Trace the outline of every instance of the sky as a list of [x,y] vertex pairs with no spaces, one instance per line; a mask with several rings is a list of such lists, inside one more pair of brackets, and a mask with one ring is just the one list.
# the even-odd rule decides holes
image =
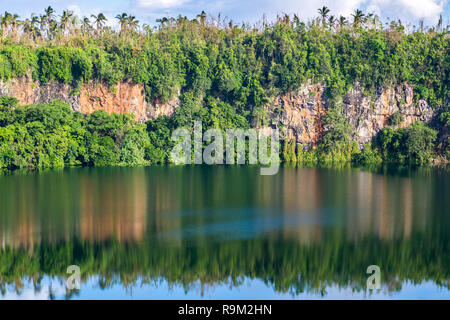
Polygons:
[[193,18],[203,10],[211,17],[217,17],[220,13],[222,18],[232,19],[236,23],[244,22],[253,23],[261,20],[264,15],[267,21],[275,20],[277,14],[294,13],[306,20],[316,17],[318,8],[325,6],[331,9],[331,14],[337,16],[341,15],[348,16],[356,9],[361,9],[366,12],[376,13],[384,22],[399,18],[406,23],[416,24],[423,19],[426,25],[433,25],[437,23],[439,15],[443,16],[444,25],[450,25],[450,5],[449,0],[269,0],[145,0],[0,0],[0,10],[19,14],[21,18],[29,17],[33,13],[38,14],[42,13],[44,8],[51,6],[60,14],[65,9],[71,10],[81,17],[103,12],[109,20],[110,26],[115,24],[115,15],[124,12],[135,15],[141,23],[146,23],[152,25],[156,25],[156,19],[166,16],[176,17],[180,14],[189,18]]

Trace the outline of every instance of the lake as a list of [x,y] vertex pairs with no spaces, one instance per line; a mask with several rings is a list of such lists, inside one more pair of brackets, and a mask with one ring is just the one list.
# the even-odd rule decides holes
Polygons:
[[[450,299],[450,171],[443,169],[387,170],[378,173],[356,169],[312,169],[283,167],[275,176],[261,176],[259,168],[248,166],[156,166],[141,168],[73,168],[27,173],[17,172],[0,174],[0,298],[7,299],[323,299],[378,299]],[[79,290],[66,289],[67,268],[72,265],[80,267],[81,285]],[[372,290],[367,287],[369,265],[379,266],[381,288]]]

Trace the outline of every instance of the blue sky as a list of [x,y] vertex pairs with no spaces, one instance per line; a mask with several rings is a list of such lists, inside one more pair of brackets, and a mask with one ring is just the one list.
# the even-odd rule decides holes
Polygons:
[[220,12],[222,17],[227,17],[236,22],[246,21],[252,23],[258,21],[265,15],[268,20],[274,19],[278,13],[296,13],[305,20],[309,19],[317,15],[317,9],[325,5],[331,9],[331,14],[348,16],[357,8],[376,13],[385,21],[394,18],[400,18],[404,21],[417,24],[420,19],[424,19],[426,24],[432,24],[436,23],[440,14],[444,16],[444,25],[450,24],[450,7],[449,0],[303,0],[201,0],[197,1],[191,0],[0,0],[0,10],[17,13],[22,17],[26,17],[34,13],[41,13],[45,7],[50,5],[59,13],[66,8],[70,9],[80,16],[88,16],[100,12],[104,12],[112,24],[114,20],[114,16],[118,13],[125,12],[136,15],[142,23],[155,24],[156,19],[163,16],[175,16],[182,14],[192,18],[204,9],[211,16],[216,17]]

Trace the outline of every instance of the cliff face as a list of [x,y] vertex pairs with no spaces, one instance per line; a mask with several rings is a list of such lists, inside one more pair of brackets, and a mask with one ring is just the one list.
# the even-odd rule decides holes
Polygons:
[[135,115],[137,121],[144,122],[162,115],[171,116],[179,104],[179,99],[177,98],[164,104],[159,102],[147,103],[145,99],[144,90],[142,85],[129,82],[120,82],[112,88],[102,83],[91,83],[82,85],[76,92],[70,85],[58,83],[52,83],[42,84],[33,80],[30,76],[9,80],[7,83],[0,81],[0,96],[5,95],[15,97],[19,100],[19,104],[26,105],[32,104],[47,103],[53,100],[58,99],[70,103],[74,111],[78,111],[84,113],[91,113],[97,110],[104,110],[109,113],[130,113]]
[[[16,97],[20,104],[26,105],[30,104],[47,103],[55,99],[60,99],[71,104],[73,110],[88,114],[97,110],[104,110],[110,113],[134,113],[137,121],[142,122],[164,115],[171,116],[180,104],[179,98],[175,98],[167,103],[154,102],[150,103],[145,101],[144,89],[142,85],[129,82],[120,82],[112,89],[103,83],[91,83],[83,85],[76,91],[69,85],[57,83],[40,84],[27,76],[4,82],[0,81],[0,95],[6,95]],[[389,117],[398,111],[402,116],[403,120],[400,126],[405,127],[419,120],[427,122],[433,117],[433,109],[425,100],[413,101],[413,88],[406,84],[393,88],[388,88],[381,90],[373,97],[364,96],[360,86],[356,84],[343,98],[343,112],[352,129],[352,140],[357,142],[361,145],[370,141],[377,132],[387,126]],[[306,148],[317,143],[324,131],[324,123],[323,118],[329,105],[323,94],[325,89],[323,85],[309,83],[296,90],[283,95],[276,96],[267,106],[271,125],[282,128],[285,136],[295,140]]]
[[[389,118],[398,111],[402,117],[402,123],[396,127],[406,127],[419,120],[427,122],[432,119],[434,112],[432,107],[424,100],[420,100],[415,104],[413,100],[413,88],[406,84],[393,88],[384,89],[376,93],[375,97],[364,96],[361,88],[356,84],[342,99],[343,104],[342,109],[345,117],[351,127],[352,139],[362,145],[370,141],[374,135],[388,125]],[[268,108],[271,124],[284,129],[284,135],[296,141],[306,147],[317,144],[324,130],[323,116],[329,106],[323,94],[325,88],[321,85],[306,84],[299,89],[284,95],[278,96],[269,104]]]

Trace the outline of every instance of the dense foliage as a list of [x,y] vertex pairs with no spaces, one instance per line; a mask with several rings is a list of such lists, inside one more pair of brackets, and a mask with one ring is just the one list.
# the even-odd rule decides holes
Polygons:
[[2,44],[0,48],[0,78],[6,79],[23,75],[31,70],[34,78],[44,82],[55,80],[68,83],[79,83],[91,80],[108,82],[113,86],[118,80],[129,79],[145,85],[148,98],[167,100],[174,96],[180,88],[198,97],[214,96],[226,100],[236,107],[253,113],[273,92],[284,92],[298,87],[306,80],[323,81],[328,89],[328,95],[332,97],[344,94],[355,81],[359,81],[370,94],[380,87],[408,82],[416,88],[417,98],[428,99],[433,106],[441,106],[449,93],[449,79],[450,57],[448,53],[450,39],[440,23],[436,28],[409,31],[399,22],[393,22],[385,28],[376,16],[355,12],[352,24],[343,17],[339,21],[325,13],[324,18],[330,18],[329,22],[318,19],[306,24],[296,17],[284,16],[271,25],[265,23],[258,27],[226,25],[222,20],[207,20],[205,13],[191,21],[184,17],[160,19],[160,27],[151,28],[147,25],[140,26],[133,16],[123,15],[116,17],[122,27],[120,33],[104,25],[104,19],[95,16],[95,29],[87,18],[81,20],[69,12],[64,12],[60,22],[52,9],[48,8],[43,16],[20,21],[6,12],[2,19]]
[[106,288],[118,283],[125,287],[158,282],[163,279],[171,285],[182,285],[187,292],[199,283],[203,286],[222,284],[238,286],[244,278],[260,279],[272,287],[277,292],[289,293],[295,296],[303,292],[312,293],[323,293],[327,286],[335,286],[360,291],[366,290],[367,276],[360,268],[375,262],[383,268],[382,284],[389,292],[400,290],[403,282],[410,281],[418,284],[426,279],[444,288],[449,288],[448,256],[445,252],[446,247],[418,232],[405,241],[376,239],[371,237],[362,238],[356,245],[340,234],[328,237],[319,243],[303,245],[297,241],[284,241],[269,239],[238,240],[222,243],[210,241],[205,244],[201,242],[194,246],[183,243],[178,246],[168,245],[163,242],[150,239],[146,239],[140,243],[121,243],[114,240],[99,242],[83,241],[79,239],[55,244],[44,243],[36,246],[32,253],[22,248],[8,248],[0,250],[0,293],[4,296],[8,284],[14,284],[19,294],[26,278],[32,279],[36,287],[40,287],[44,275],[65,279],[68,265],[77,264],[83,271],[83,281],[98,275],[98,283],[101,288]]
[[[141,26],[135,17],[123,14],[116,17],[120,25],[120,32],[105,26],[106,17],[99,15],[81,19],[66,10],[59,20],[50,6],[43,15],[21,21],[18,16],[6,12],[1,18],[0,79],[5,80],[27,74],[42,82],[57,81],[77,86],[90,81],[108,83],[112,88],[119,80],[131,80],[144,85],[147,100],[166,101],[180,94],[182,104],[173,119],[163,118],[147,124],[147,128],[132,122],[130,116],[107,115],[101,112],[85,117],[55,103],[32,110],[13,107],[11,101],[2,100],[1,129],[1,153],[0,166],[9,168],[29,166],[40,167],[74,164],[96,165],[157,163],[167,161],[171,128],[182,126],[191,127],[194,120],[201,120],[209,127],[222,128],[260,126],[268,121],[264,106],[271,96],[297,88],[306,81],[321,82],[327,86],[326,94],[332,106],[327,117],[330,124],[320,147],[306,155],[288,140],[284,149],[284,159],[289,162],[322,163],[351,160],[359,150],[349,143],[348,132],[339,115],[339,100],[357,80],[368,95],[374,94],[379,88],[409,82],[415,89],[415,99],[425,98],[435,107],[447,106],[449,96],[450,38],[441,21],[435,28],[408,30],[399,20],[384,27],[377,17],[357,10],[349,21],[344,17],[329,16],[329,10],[319,10],[321,17],[304,24],[297,16],[281,16],[276,22],[252,27],[247,25],[236,26],[230,21],[208,19],[204,12],[191,21],[185,17],[159,19],[159,27]],[[431,157],[435,133],[419,127],[396,133],[384,132],[375,152],[368,146],[356,162],[371,156],[373,161],[394,159],[392,155],[402,155],[395,160],[404,163],[425,164]],[[411,140],[415,145],[425,141],[425,145],[415,148],[407,146]],[[390,121],[393,125],[400,120],[394,116]]]

